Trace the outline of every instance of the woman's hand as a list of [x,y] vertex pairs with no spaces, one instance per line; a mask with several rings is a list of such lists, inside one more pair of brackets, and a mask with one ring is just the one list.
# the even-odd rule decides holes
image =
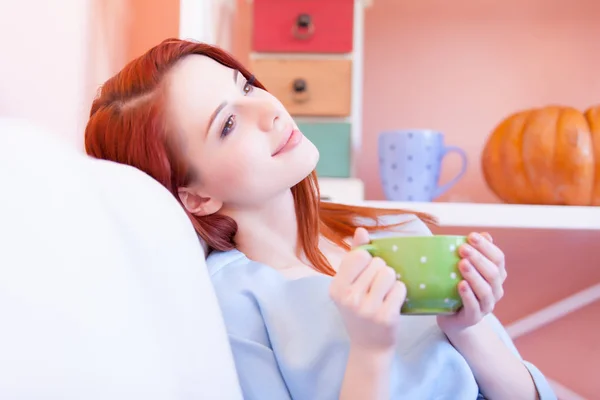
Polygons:
[[[346,326],[352,347],[373,352],[392,350],[396,343],[401,307],[406,297],[406,288],[404,284],[397,280],[395,271],[391,268],[380,258],[373,258],[366,250],[352,250],[345,255],[330,287],[330,296],[338,307]],[[353,240],[353,246],[366,244],[370,241],[367,231],[362,228],[357,228]]]
[[447,335],[461,331],[480,322],[486,315],[492,312],[497,302],[502,298],[504,293],[503,284],[507,276],[504,253],[494,244],[490,234],[471,233],[468,237],[468,243],[463,245],[459,249],[460,260],[459,267],[464,280],[459,283],[458,288],[464,306],[455,315],[438,316],[438,323],[440,327]]
[[[386,265],[382,259],[373,257],[366,251],[357,249],[346,253],[330,286],[330,295],[340,311],[350,338],[350,346],[347,365],[340,393],[339,400],[360,400],[365,399],[382,400],[390,398],[390,381],[394,350],[397,340],[401,306],[406,297],[406,286],[397,280],[395,271]],[[353,240],[353,246],[358,246],[370,242],[366,229],[357,228]]]

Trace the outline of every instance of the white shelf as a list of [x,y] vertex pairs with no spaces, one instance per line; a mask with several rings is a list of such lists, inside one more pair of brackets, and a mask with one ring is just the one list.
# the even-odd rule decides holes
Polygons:
[[580,230],[600,230],[600,207],[561,206],[495,204],[461,203],[426,202],[401,202],[379,201],[351,202],[357,205],[384,208],[395,208],[426,212],[437,217],[441,226],[455,226],[508,228],[527,229]]
[[320,177],[318,180],[320,190],[321,198],[330,201],[338,203],[361,203],[364,199],[364,184],[361,180],[353,178],[336,178]]

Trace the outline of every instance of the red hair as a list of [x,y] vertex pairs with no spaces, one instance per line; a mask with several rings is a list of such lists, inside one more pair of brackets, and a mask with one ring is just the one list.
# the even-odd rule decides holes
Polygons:
[[[248,79],[252,76],[247,69],[225,51],[211,45],[175,39],[167,39],[127,65],[103,85],[91,108],[90,117],[85,130],[85,150],[91,156],[133,166],[145,172],[167,188],[179,202],[178,189],[191,184],[192,172],[172,142],[173,135],[169,130],[164,113],[163,77],[183,57],[194,54],[203,55],[239,72]],[[298,224],[299,253],[303,253],[316,270],[332,276],[335,272],[318,247],[320,234],[344,248],[350,248],[344,240],[353,235],[355,229],[360,225],[358,219],[367,219],[373,222],[366,229],[370,231],[389,228],[396,225],[382,225],[379,220],[381,216],[409,212],[401,210],[388,210],[344,205],[320,201],[320,194],[315,171],[292,188]],[[186,211],[198,235],[213,249],[224,251],[233,249],[236,245],[234,238],[237,231],[237,224],[232,218],[217,214],[199,217]],[[426,214],[410,212],[427,222],[434,222],[433,218]],[[265,89],[259,81],[255,79],[254,86]]]

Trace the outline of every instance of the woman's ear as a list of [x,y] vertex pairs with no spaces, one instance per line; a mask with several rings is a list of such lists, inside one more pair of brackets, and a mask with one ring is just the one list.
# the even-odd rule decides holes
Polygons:
[[205,216],[213,214],[220,210],[223,204],[222,202],[210,197],[205,197],[195,192],[189,188],[178,188],[178,194],[180,199],[187,211],[196,216]]

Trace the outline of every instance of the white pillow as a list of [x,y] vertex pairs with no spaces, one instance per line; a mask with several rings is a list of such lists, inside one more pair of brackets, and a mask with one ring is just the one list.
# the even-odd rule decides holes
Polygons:
[[52,135],[22,121],[0,120],[0,399],[114,400],[119,399],[242,399],[222,319],[205,267],[203,253],[190,222],[172,196],[156,182],[136,169],[90,158],[62,144]]

